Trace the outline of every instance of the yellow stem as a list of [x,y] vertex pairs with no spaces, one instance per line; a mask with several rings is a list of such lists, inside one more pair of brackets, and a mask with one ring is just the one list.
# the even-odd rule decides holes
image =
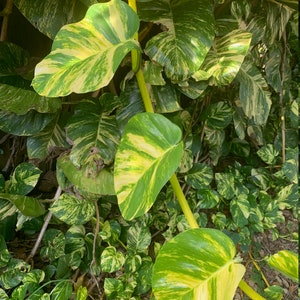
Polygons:
[[239,288],[248,296],[252,299],[255,300],[266,300],[265,298],[260,295],[255,291],[243,280],[241,280],[239,284]]

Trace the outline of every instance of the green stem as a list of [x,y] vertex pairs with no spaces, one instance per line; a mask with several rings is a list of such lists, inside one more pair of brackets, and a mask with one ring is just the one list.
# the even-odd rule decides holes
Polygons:
[[[154,111],[150,97],[147,88],[143,73],[140,67],[140,57],[138,52],[135,49],[131,51],[132,57],[132,69],[135,73],[139,88],[144,103],[145,111],[153,113]],[[200,228],[192,212],[184,194],[182,190],[176,175],[174,173],[170,179],[170,182],[180,205],[183,212],[191,228]],[[242,279],[239,284],[240,289],[247,295],[252,299],[257,300],[266,300],[257,293]],[[137,11],[136,4],[136,0],[128,0],[129,5],[136,13]],[[138,41],[138,34],[133,37]]]
[[170,182],[175,193],[177,197],[178,201],[185,216],[191,228],[199,228],[199,226],[192,212],[179,183],[177,178],[175,174],[173,174],[170,180]]
[[144,76],[141,69],[140,69],[135,73],[141,95],[144,103],[144,105],[146,112],[150,112],[153,113],[154,111],[150,97],[147,89],[145,81]]
[[248,296],[252,299],[255,300],[266,300],[265,298],[261,296],[256,292],[243,280],[241,280],[239,284],[239,288]]

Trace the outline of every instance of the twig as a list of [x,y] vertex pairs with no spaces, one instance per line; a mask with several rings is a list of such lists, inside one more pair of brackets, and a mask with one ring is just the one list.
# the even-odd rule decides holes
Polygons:
[[282,143],[282,159],[283,163],[284,163],[286,159],[285,148],[286,144],[285,129],[285,110],[283,100],[284,92],[283,88],[284,82],[285,73],[286,55],[286,31],[284,30],[282,34],[282,55],[280,69],[280,75],[281,79],[280,90],[279,99],[281,110],[281,123]]
[[6,5],[2,12],[3,16],[4,15],[2,23],[0,39],[1,43],[3,41],[6,41],[7,35],[8,23],[9,15],[11,14],[13,5],[13,0],[7,0]]
[[[52,217],[52,213],[53,212],[49,211],[45,219],[44,223],[37,239],[34,246],[26,260],[26,262],[30,261],[35,255],[39,246],[40,246],[41,242],[47,228],[50,221]],[[57,189],[56,194],[55,192],[54,200],[57,200],[61,194],[62,191],[60,185]]]
[[100,222],[99,210],[97,201],[95,201],[96,218],[96,222],[94,236],[93,245],[92,256],[92,260],[90,264],[90,269],[91,275],[97,287],[99,294],[101,293],[100,287],[99,286],[98,281],[96,277],[93,273],[92,268],[93,264],[96,264],[96,250],[97,238],[100,228],[99,224]]

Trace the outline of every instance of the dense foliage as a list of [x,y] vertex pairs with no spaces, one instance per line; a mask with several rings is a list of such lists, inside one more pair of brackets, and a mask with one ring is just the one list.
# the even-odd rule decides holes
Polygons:
[[[36,0],[34,7],[29,0],[8,1],[3,3],[0,50],[0,183],[0,299],[155,299],[231,299],[238,285],[250,298],[264,299],[249,288],[242,279],[245,270],[240,257],[252,253],[256,234],[271,230],[274,240],[278,237],[277,224],[286,222],[283,212],[288,210],[297,215],[298,101],[299,65],[297,1],[205,0],[141,0],[137,1],[55,0]],[[288,249],[265,258],[265,262],[297,282],[297,255]],[[9,251],[9,243],[16,235],[35,240],[30,253],[19,258]],[[278,285],[259,291],[268,299],[281,299],[283,291]],[[13,25],[25,21],[25,17],[31,24],[30,33],[23,42],[20,36],[27,34]]]

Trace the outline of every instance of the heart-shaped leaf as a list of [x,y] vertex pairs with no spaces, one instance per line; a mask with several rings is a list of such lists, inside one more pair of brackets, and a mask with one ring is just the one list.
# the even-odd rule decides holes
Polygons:
[[153,270],[152,284],[154,295],[157,300],[181,299],[205,299],[209,300],[213,299],[224,300],[232,299],[236,289],[245,271],[245,267],[237,262],[235,258],[236,251],[234,243],[225,234],[218,230],[205,228],[201,229],[190,229],[178,235],[163,246],[158,255]]
[[158,34],[148,41],[145,51],[148,56],[154,61],[165,67],[166,75],[173,81],[183,81],[189,78],[193,73],[199,69],[212,44],[214,36],[214,26],[213,5],[212,1],[206,0],[197,1],[193,0],[174,1],[168,0],[157,0],[155,1],[149,0],[138,1],[138,13],[142,20],[150,21],[161,24],[166,27],[166,31]]
[[93,5],[89,8],[83,20],[77,23],[66,25],[60,30],[54,40],[51,53],[41,62],[36,66],[35,75],[32,84],[35,90],[41,95],[46,95],[51,97],[68,95],[73,92],[79,93],[83,93],[96,90],[108,84],[125,55],[133,49],[139,49],[139,45],[133,38],[139,27],[139,19],[135,12],[124,2],[120,0],[113,0],[107,3],[101,3]]
[[70,225],[78,225],[83,224],[87,222],[92,218],[95,213],[95,205],[92,201],[85,199],[80,199],[75,196],[67,194],[63,194],[53,204],[50,209],[57,218],[66,223]]
[[120,209],[124,218],[129,220],[142,215],[148,211],[155,201],[157,195],[179,165],[183,152],[183,144],[181,140],[181,129],[161,115],[150,113],[140,113],[131,118],[127,124],[115,158],[115,171],[114,175],[115,189],[118,199]]

